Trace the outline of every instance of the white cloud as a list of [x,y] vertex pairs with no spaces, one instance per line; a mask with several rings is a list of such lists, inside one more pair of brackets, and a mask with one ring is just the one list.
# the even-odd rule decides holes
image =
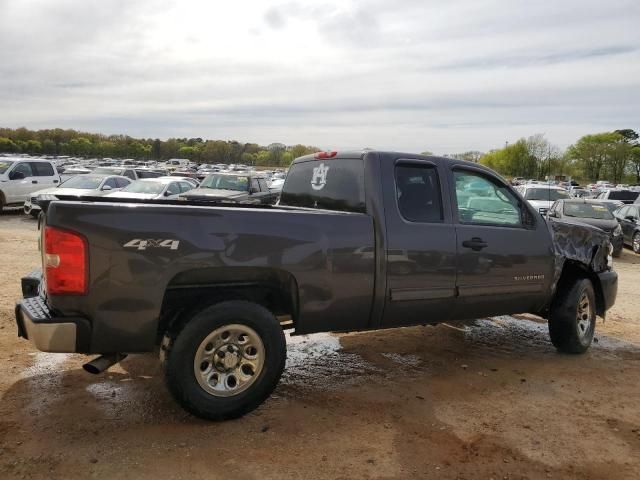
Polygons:
[[585,133],[618,128],[638,128],[640,73],[640,7],[636,1],[551,1],[465,0],[345,1],[212,2],[208,1],[0,0],[0,125],[36,128],[57,126],[149,137],[190,136],[237,139],[242,141],[304,143],[327,147],[368,147],[415,151],[427,149],[442,153],[473,149],[485,150],[539,131],[563,146]]

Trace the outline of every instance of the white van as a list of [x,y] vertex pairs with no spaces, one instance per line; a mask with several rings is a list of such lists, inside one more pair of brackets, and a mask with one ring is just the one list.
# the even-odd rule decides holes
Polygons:
[[23,158],[0,157],[0,212],[4,206],[22,206],[32,192],[43,189],[57,186],[60,182],[60,177],[54,164],[50,160]]

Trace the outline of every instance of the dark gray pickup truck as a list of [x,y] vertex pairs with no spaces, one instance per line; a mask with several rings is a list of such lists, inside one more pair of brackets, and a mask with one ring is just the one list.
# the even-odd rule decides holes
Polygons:
[[206,419],[234,418],[259,406],[275,388],[286,362],[285,328],[298,333],[376,329],[529,312],[548,319],[551,341],[560,352],[583,353],[593,341],[595,320],[615,303],[618,276],[612,269],[608,236],[597,228],[543,219],[511,186],[491,170],[469,162],[408,154],[369,151],[346,153],[322,152],[294,160],[277,206],[216,206],[165,201],[142,204],[109,202],[102,197],[91,201],[44,200],[41,239],[44,276],[36,273],[22,279],[24,299],[15,307],[19,335],[32,341],[39,350],[103,355],[84,366],[88,371],[101,372],[128,353],[160,350],[169,391],[185,409]]

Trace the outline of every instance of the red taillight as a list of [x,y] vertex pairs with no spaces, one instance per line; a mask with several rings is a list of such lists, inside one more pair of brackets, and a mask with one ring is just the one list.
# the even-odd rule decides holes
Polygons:
[[44,250],[43,255],[46,283],[47,293],[51,295],[83,295],[87,293],[87,244],[83,237],[75,233],[47,226],[44,232]]
[[314,158],[317,159],[321,159],[332,158],[336,156],[337,155],[337,151],[320,151],[322,152],[317,152],[314,154]]

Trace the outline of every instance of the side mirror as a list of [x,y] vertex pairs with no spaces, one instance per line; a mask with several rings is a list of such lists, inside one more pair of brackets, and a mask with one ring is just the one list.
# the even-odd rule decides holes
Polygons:
[[104,191],[108,191],[112,190],[112,187],[108,185],[104,185],[101,190]]
[[250,194],[258,193],[259,191],[260,190],[254,187],[250,187],[249,191],[249,195]]
[[627,216],[626,215],[625,220],[632,222],[635,222],[636,218],[633,216]]
[[165,191],[164,196],[167,197],[172,195],[173,194],[169,191]]
[[25,177],[24,173],[15,171],[14,171],[10,173],[9,178],[11,180],[20,180],[25,178]]

